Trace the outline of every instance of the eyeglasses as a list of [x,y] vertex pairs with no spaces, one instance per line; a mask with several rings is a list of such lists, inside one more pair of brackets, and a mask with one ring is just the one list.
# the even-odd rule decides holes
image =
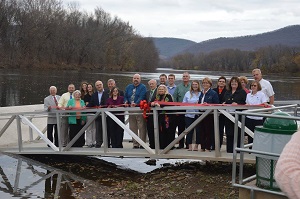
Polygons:
[[255,84],[251,85],[251,87],[257,87],[257,85],[253,85]]

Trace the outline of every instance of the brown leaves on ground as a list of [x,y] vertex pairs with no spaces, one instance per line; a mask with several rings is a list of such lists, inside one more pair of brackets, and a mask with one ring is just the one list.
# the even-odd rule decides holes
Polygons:
[[[121,170],[109,163],[105,163],[91,158],[85,158],[80,161],[78,157],[74,158],[70,157],[55,161],[52,159],[48,162],[53,166],[85,178],[87,181],[83,182],[84,186],[76,188],[74,194],[76,198],[123,198],[127,199],[138,198],[170,198],[174,199],[191,198],[238,198],[238,189],[231,186],[232,175],[232,164],[221,162],[207,162],[204,165],[199,162],[181,163],[160,168],[149,173],[143,174],[127,170]],[[249,176],[255,174],[255,165],[247,165],[244,170],[245,176]]]

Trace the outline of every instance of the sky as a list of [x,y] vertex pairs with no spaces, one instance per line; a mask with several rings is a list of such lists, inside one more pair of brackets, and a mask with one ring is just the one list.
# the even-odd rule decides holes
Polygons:
[[75,3],[81,11],[93,12],[95,8],[99,7],[114,17],[115,16],[130,24],[135,29],[137,33],[145,37],[167,37],[187,39],[198,42],[221,37],[232,37],[258,34],[282,28],[286,26],[300,24],[300,0],[62,0],[64,4]]

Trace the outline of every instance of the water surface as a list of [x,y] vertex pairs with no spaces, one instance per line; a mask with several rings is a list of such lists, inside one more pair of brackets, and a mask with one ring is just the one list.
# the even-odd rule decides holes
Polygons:
[[[97,80],[103,81],[105,88],[108,79],[112,78],[116,80],[118,87],[123,91],[127,85],[132,82],[132,77],[135,72],[100,72],[87,70],[83,71],[68,71],[48,70],[44,71],[30,70],[0,70],[0,106],[7,106],[26,105],[43,103],[44,98],[49,95],[49,88],[52,84],[58,88],[58,94],[60,95],[67,91],[67,85],[73,82],[78,90],[81,81],[87,81],[93,83]],[[278,75],[269,75],[263,77],[272,83],[275,93],[275,100],[296,100],[300,98],[300,77],[285,77]],[[212,71],[191,71],[190,69],[191,79],[195,79],[200,80],[207,76],[211,78],[214,83],[213,87],[215,87],[218,77],[222,75],[229,79],[233,76],[239,76],[243,75],[248,77],[249,80],[252,80],[251,70],[249,73],[239,73],[218,71],[220,72]],[[147,85],[148,80],[153,78],[158,80],[161,73],[169,74],[172,73],[176,75],[176,83],[180,83],[183,71],[185,70],[177,70],[161,68],[158,68],[156,72],[148,73],[140,72],[143,83]]]

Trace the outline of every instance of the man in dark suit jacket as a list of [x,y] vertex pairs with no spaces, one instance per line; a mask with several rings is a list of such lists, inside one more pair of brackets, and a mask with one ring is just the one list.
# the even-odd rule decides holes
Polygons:
[[[92,93],[91,99],[87,107],[92,107],[105,106],[106,104],[106,102],[109,97],[108,92],[107,92],[103,89],[103,85],[102,81],[99,81],[99,80],[95,82],[96,91],[93,95]],[[95,121],[96,127],[96,148],[100,148],[103,143],[103,139],[102,122],[101,115],[97,117]],[[109,146],[110,141],[110,137],[108,132],[107,130],[108,146]]]
[[[108,93],[109,94],[113,87],[117,87],[114,79],[109,79],[107,82],[108,90],[106,90]],[[119,89],[119,93],[121,97],[122,95],[124,98],[124,92],[123,91]]]
[[[154,149],[155,147],[154,130],[153,115],[148,115],[147,122],[147,129],[149,141],[150,148]],[[154,101],[157,91],[157,81],[153,79],[152,79],[148,81],[148,84],[150,88],[146,93],[146,99],[150,107],[150,105],[149,103]]]

